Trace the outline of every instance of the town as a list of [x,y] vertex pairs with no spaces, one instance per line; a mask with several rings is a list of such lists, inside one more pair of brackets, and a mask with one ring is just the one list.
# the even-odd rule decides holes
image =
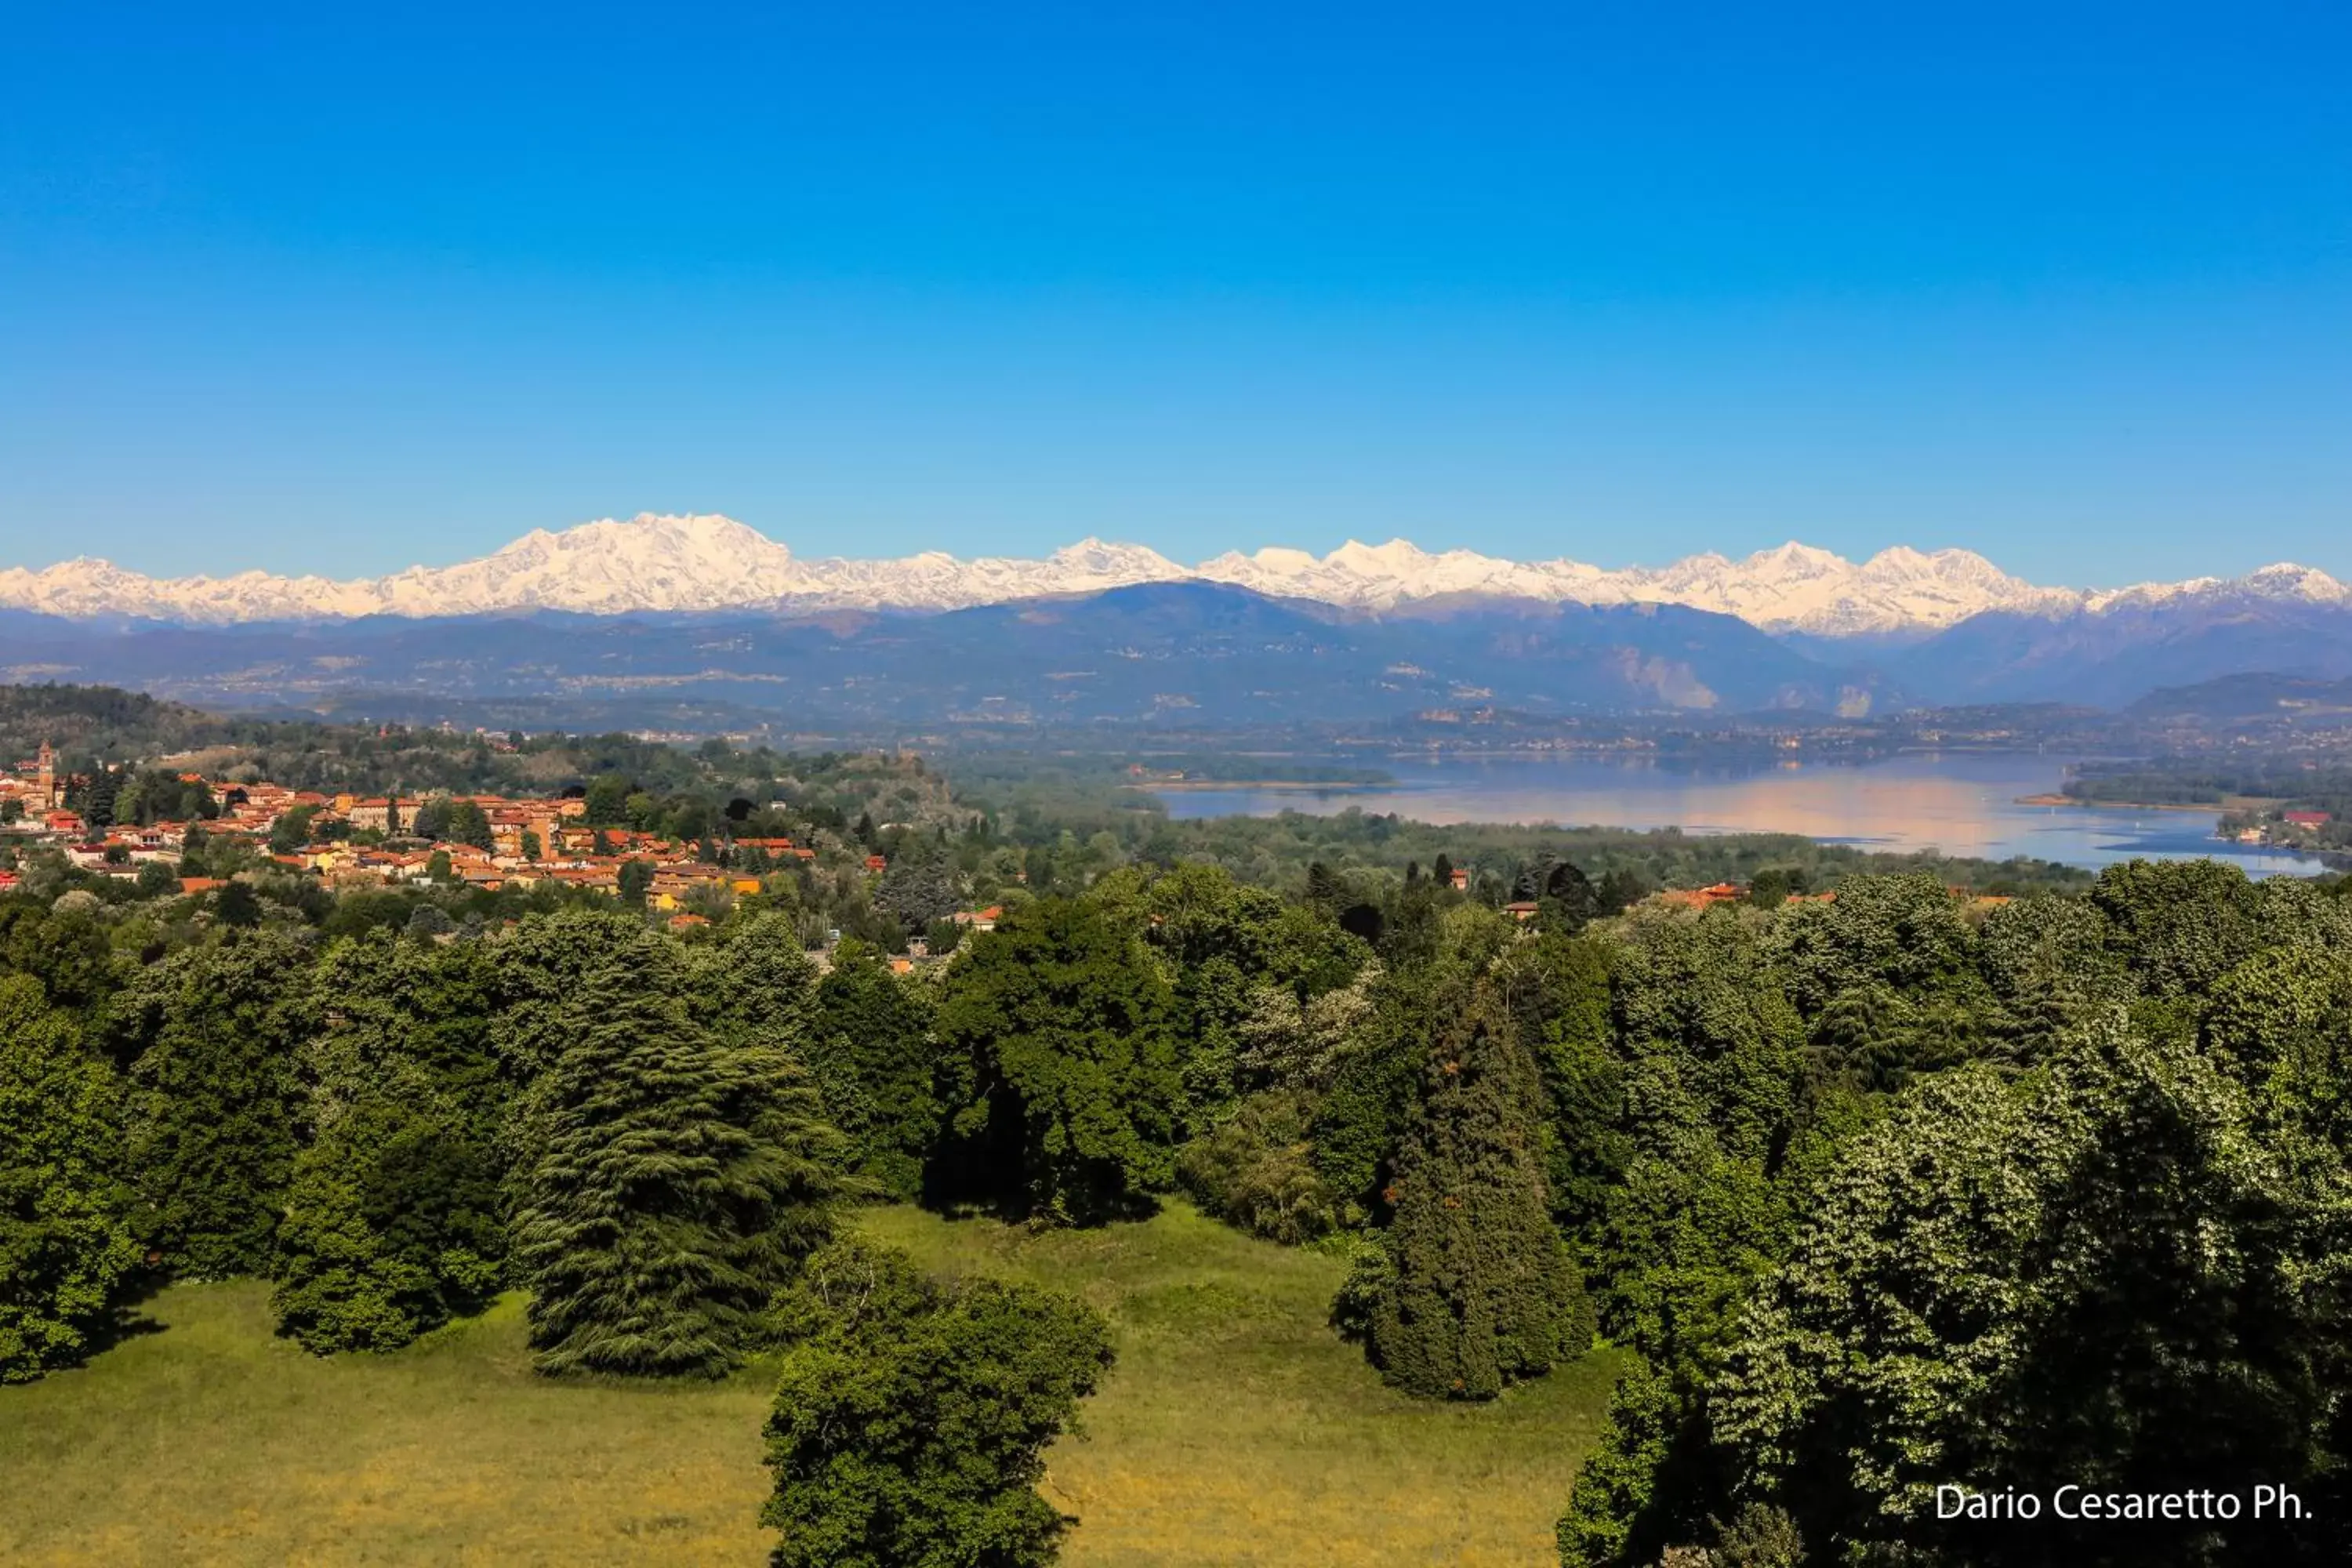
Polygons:
[[[56,749],[45,742],[38,753],[0,774],[0,840],[19,854],[46,847],[82,871],[138,883],[143,890],[206,893],[219,889],[232,867],[269,867],[314,877],[334,891],[420,883],[483,889],[573,889],[621,898],[666,914],[679,928],[704,923],[737,896],[758,896],[777,873],[818,861],[819,847],[787,836],[717,834],[688,840],[592,818],[590,791],[583,784],[538,799],[488,794],[364,796],[205,776],[201,772],[133,773],[119,765],[75,775],[60,772]],[[850,844],[835,858],[870,876],[885,871],[888,858]],[[163,813],[124,809],[132,788],[174,795]],[[0,892],[17,886],[19,871],[0,868]]]

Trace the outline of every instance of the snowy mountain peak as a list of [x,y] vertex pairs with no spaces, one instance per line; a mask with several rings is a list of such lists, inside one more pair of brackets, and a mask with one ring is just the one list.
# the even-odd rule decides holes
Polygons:
[[2278,563],[2256,570],[2242,580],[2248,590],[2264,596],[2307,599],[2316,602],[2339,602],[2348,597],[2346,585],[2323,571],[2292,563]]
[[1280,545],[1223,553],[1190,569],[1147,547],[1088,537],[1039,560],[957,557],[937,550],[897,560],[808,559],[723,514],[644,514],[527,533],[489,555],[447,567],[415,566],[383,577],[354,581],[273,576],[254,569],[230,576],[159,580],[87,556],[41,569],[0,569],[0,605],[76,618],[120,616],[194,624],[384,616],[429,616],[557,610],[591,614],[744,609],[898,608],[925,611],[1189,578],[1377,612],[1408,602],[1447,596],[1604,604],[1666,603],[1737,616],[1768,630],[1828,636],[1919,636],[1995,609],[2038,616],[2102,613],[2194,596],[2235,595],[2352,606],[2352,589],[2315,569],[2282,562],[2236,580],[2202,579],[2092,593],[2030,584],[1969,550],[1888,547],[1861,563],[1794,541],[1736,560],[1710,552],[1655,568],[1605,569],[1565,557],[1524,563],[1458,548],[1433,554],[1402,538],[1373,545],[1352,539],[1324,556]]
[[[1328,562],[1368,576],[1412,571],[1434,558],[1406,540],[1395,537],[1375,547],[1350,538],[1327,558]],[[1459,556],[1469,552],[1457,551],[1449,553]]]
[[1180,577],[1185,574],[1180,565],[1147,547],[1106,542],[1091,535],[1078,542],[1056,550],[1047,560],[1051,565],[1071,571],[1103,576],[1125,576],[1134,581]]
[[1852,563],[1832,552],[1790,541],[1778,547],[1751,554],[1743,564],[1752,572],[1811,577],[1844,572],[1852,569]]

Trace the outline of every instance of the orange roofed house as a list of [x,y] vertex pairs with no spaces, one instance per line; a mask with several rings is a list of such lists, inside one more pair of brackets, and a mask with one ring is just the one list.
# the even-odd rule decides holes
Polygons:
[[1722,882],[1696,889],[1670,889],[1655,895],[1658,901],[1674,906],[1703,910],[1717,904],[1738,900],[1745,896],[1746,889],[1735,884]]

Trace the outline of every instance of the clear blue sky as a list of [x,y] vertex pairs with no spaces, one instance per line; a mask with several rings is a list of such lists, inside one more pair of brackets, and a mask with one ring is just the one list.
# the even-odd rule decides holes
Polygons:
[[1888,543],[1966,544],[2039,580],[2105,584],[2298,560],[2352,574],[2352,5],[1165,5],[1089,4],[1062,5],[11,7],[0,62],[0,566],[97,552],[143,570],[378,572],[481,553],[527,529],[644,510],[725,510],[809,553],[1034,552],[1092,531],[1191,557],[1275,542],[1326,550],[1350,535],[1616,564],[1802,539],[1858,555]]

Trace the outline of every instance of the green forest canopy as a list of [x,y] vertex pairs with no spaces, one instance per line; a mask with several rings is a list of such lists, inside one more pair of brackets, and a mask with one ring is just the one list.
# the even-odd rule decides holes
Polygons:
[[[266,1277],[282,1333],[313,1352],[388,1349],[521,1287],[544,1372],[704,1376],[772,1352],[793,1358],[768,1430],[779,1488],[768,1512],[805,1562],[857,1562],[858,1541],[963,1542],[971,1520],[995,1520],[1043,1563],[1068,1526],[1035,1492],[1036,1456],[1096,1384],[1111,1342],[1066,1298],[957,1290],[842,1237],[844,1205],[894,1197],[1050,1226],[1126,1226],[1180,1186],[1225,1223],[1352,1260],[1331,1320],[1400,1390],[1440,1401],[1486,1402],[1608,1340],[1629,1358],[1602,1445],[1562,1504],[1559,1550],[1568,1568],[1642,1568],[1685,1548],[1747,1563],[2334,1562],[2334,1533],[2273,1518],[1986,1534],[1934,1519],[1937,1488],[2027,1489],[2063,1476],[2117,1494],[2269,1482],[2338,1521],[2352,1495],[2352,906],[2343,880],[2254,882],[2216,862],[2132,863],[2006,900],[1955,892],[1948,866],[1892,872],[1790,842],[1428,827],[1370,816],[1056,831],[1035,805],[849,832],[933,865],[956,900],[1006,900],[1000,924],[907,975],[845,942],[829,976],[807,954],[799,891],[763,892],[682,933],[623,904],[248,885],[242,903],[27,881],[0,907],[0,1378],[39,1378],[95,1351],[154,1278]],[[1769,893],[1694,910],[1639,893],[1745,858]],[[971,1453],[876,1416],[919,1397],[941,1401]],[[1818,876],[1837,896],[1782,900]]]

